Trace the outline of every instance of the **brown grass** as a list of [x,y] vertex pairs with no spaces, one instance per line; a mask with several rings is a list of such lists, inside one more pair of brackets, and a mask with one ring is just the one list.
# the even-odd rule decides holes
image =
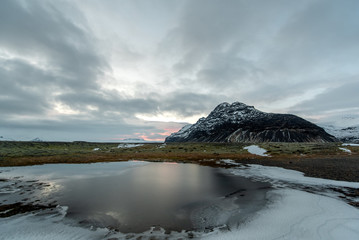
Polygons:
[[[340,145],[336,143],[264,143],[259,145],[267,149],[272,157],[262,157],[248,153],[243,147],[250,144],[199,143],[178,143],[168,144],[164,146],[160,144],[146,144],[142,146],[133,148],[117,148],[118,144],[110,143],[88,143],[84,142],[66,143],[42,143],[20,142],[0,142],[0,166],[21,166],[54,163],[87,163],[120,161],[135,160],[158,161],[171,161],[189,163],[196,163],[205,165],[227,167],[218,161],[221,159],[231,159],[243,164],[258,164],[270,166],[277,166],[304,172],[306,175],[340,180],[359,181],[359,147],[345,147],[352,151],[352,155],[338,149]],[[98,151],[92,151],[98,147],[102,149]]]

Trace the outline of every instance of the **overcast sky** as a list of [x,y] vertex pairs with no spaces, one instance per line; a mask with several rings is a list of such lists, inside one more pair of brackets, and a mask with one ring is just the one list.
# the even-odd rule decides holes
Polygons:
[[66,140],[111,141],[131,137],[140,137],[151,140],[160,140],[187,123],[194,123],[199,117],[206,116],[218,103],[240,101],[267,112],[292,113],[316,122],[328,122],[344,118],[356,118],[359,114],[359,0],[303,0],[299,1],[277,0],[175,0],[86,0],[29,1],[1,0],[0,5],[0,136],[21,140],[27,140],[37,137],[46,140]]

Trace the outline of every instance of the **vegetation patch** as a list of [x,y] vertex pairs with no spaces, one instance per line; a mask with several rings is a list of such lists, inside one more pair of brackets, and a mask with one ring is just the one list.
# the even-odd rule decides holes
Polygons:
[[249,153],[244,147],[252,144],[243,143],[147,143],[140,146],[128,148],[118,148],[119,143],[70,142],[0,142],[0,166],[20,166],[53,163],[86,163],[120,161],[135,160],[158,161],[169,161],[189,163],[197,163],[202,165],[228,167],[219,161],[222,159],[231,159],[243,164],[258,164],[270,166],[277,166],[301,171],[310,176],[327,178],[339,180],[355,181],[359,181],[359,146],[345,146],[352,151],[350,154],[339,149],[341,143],[261,143],[256,145],[267,150],[271,157],[260,156]]

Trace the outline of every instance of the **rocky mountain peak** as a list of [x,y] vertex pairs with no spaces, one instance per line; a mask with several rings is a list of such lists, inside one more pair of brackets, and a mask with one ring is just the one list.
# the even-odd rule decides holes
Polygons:
[[334,137],[328,134],[321,128],[297,116],[288,114],[281,114],[265,113],[243,103],[239,102],[229,103],[225,102],[220,104],[205,118],[201,118],[194,124],[189,126],[187,125],[179,131],[166,138],[165,142],[256,142],[305,142],[314,141],[327,142],[338,141]]

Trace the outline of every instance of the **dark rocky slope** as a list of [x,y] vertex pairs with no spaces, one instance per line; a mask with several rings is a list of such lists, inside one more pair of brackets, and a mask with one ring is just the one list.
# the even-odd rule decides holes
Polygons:
[[321,128],[316,125],[297,116],[289,114],[283,114],[265,113],[258,110],[251,106],[237,102],[231,104],[227,103],[223,103],[219,105],[205,118],[201,118],[195,124],[185,126],[179,131],[166,138],[165,142],[334,142],[339,140],[327,133]]

